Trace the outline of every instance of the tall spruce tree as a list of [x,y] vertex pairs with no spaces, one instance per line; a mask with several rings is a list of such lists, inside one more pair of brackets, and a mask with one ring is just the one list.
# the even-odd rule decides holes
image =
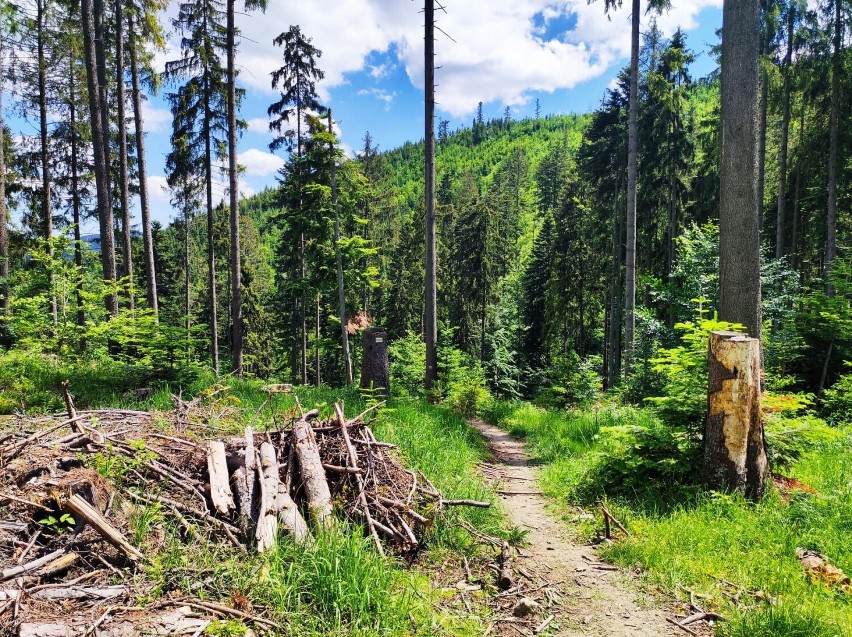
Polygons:
[[[280,98],[268,107],[268,114],[273,117],[269,129],[276,135],[270,145],[272,151],[286,146],[291,158],[288,178],[295,188],[295,193],[289,202],[289,213],[296,236],[296,247],[298,255],[297,275],[300,282],[298,297],[294,299],[298,313],[295,323],[301,341],[295,344],[299,351],[293,355],[293,375],[307,383],[307,322],[306,314],[307,292],[304,288],[306,279],[305,244],[304,176],[302,172],[303,146],[303,125],[306,114],[321,109],[316,89],[316,82],[324,78],[324,73],[316,66],[316,61],[322,56],[322,52],[311,44],[311,38],[305,37],[298,25],[291,25],[289,29],[274,39],[273,43],[283,49],[283,66],[272,73],[272,88],[280,91]],[[281,249],[289,251],[293,246],[282,244]]]
[[227,46],[226,28],[221,24],[224,15],[220,0],[194,0],[180,5],[174,24],[181,34],[182,58],[166,63],[166,76],[172,81],[185,80],[178,93],[169,95],[170,103],[186,110],[186,121],[193,124],[186,129],[190,146],[204,149],[195,169],[203,172],[205,188],[205,207],[207,219],[208,313],[212,362],[215,372],[219,372],[219,347],[215,244],[214,239],[213,175],[214,165],[226,158],[227,108],[227,87],[225,70],[221,62],[221,56]]

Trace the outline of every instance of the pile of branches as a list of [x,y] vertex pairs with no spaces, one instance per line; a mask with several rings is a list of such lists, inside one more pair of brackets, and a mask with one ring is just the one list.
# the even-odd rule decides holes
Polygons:
[[[332,417],[323,420],[316,410],[295,413],[273,431],[255,432],[250,426],[239,436],[210,437],[213,427],[197,426],[191,411],[199,405],[178,400],[174,412],[158,413],[124,410],[76,411],[67,395],[68,413],[62,416],[12,419],[15,428],[0,435],[0,633],[16,633],[22,637],[89,635],[109,618],[139,611],[133,601],[147,592],[144,578],[131,576],[144,570],[147,549],[152,543],[134,535],[131,517],[141,507],[157,507],[163,516],[171,518],[186,540],[231,545],[235,551],[269,551],[280,531],[290,533],[296,542],[309,543],[316,533],[348,521],[361,524],[374,539],[378,552],[410,556],[422,545],[425,530],[444,507],[456,505],[489,506],[487,502],[446,500],[423,474],[408,470],[394,452],[394,445],[377,440],[366,420],[368,411],[348,421],[337,404]],[[156,632],[175,615],[184,623],[194,613],[236,617],[270,629],[275,624],[267,618],[227,606],[182,596],[158,601],[159,607],[174,606],[152,631]],[[75,616],[77,625],[51,623],[57,616]]]

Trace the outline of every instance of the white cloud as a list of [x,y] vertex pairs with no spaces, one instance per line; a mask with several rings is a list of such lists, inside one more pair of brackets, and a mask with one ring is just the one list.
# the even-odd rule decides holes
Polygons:
[[144,124],[144,130],[147,132],[160,132],[167,131],[171,125],[172,121],[172,115],[169,109],[163,108],[157,108],[152,106],[146,101],[142,103],[142,116]]
[[147,176],[148,193],[151,200],[158,199],[168,201],[170,196],[166,177],[162,176]]
[[251,118],[246,121],[247,129],[249,131],[261,134],[269,134],[269,118],[257,117],[259,118]]
[[386,111],[390,110],[390,107],[396,95],[396,91],[390,92],[383,89],[375,88],[371,88],[369,89],[360,89],[356,94],[360,96],[372,96],[381,101],[384,102]]
[[272,153],[260,150],[255,148],[251,148],[237,155],[237,159],[239,164],[245,167],[245,173],[250,176],[255,176],[266,177],[275,174],[284,164],[284,160],[279,156]]
[[[600,1],[590,5],[586,0],[493,0],[478,2],[455,0],[447,4],[447,13],[437,12],[438,26],[457,41],[453,42],[438,32],[436,48],[438,108],[454,116],[465,116],[474,111],[479,101],[518,106],[527,102],[531,92],[569,88],[605,73],[610,66],[630,55],[629,3],[607,16]],[[347,73],[363,71],[379,83],[392,69],[392,62],[375,58],[393,50],[414,86],[423,88],[423,16],[418,3],[377,0],[338,0],[325,11],[318,11],[316,3],[299,0],[270,0],[266,14],[255,12],[237,15],[238,26],[244,35],[238,57],[241,84],[271,96],[270,73],[281,66],[281,50],[271,44],[274,37],[291,24],[297,24],[323,53],[317,64],[325,71],[325,78],[318,86],[322,101],[329,102],[329,89],[347,83]],[[699,12],[708,7],[720,7],[723,0],[673,0],[673,9],[657,19],[663,34],[671,34],[677,26],[693,29]],[[567,33],[545,35],[558,18],[574,19],[575,26]],[[175,42],[168,54],[157,55],[158,61],[175,58]],[[651,19],[643,14],[643,29]]]

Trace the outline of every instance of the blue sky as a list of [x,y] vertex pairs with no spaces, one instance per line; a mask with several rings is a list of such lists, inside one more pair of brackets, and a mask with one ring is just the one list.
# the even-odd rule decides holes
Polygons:
[[[423,14],[420,0],[271,0],[267,11],[237,16],[243,38],[238,56],[239,83],[247,90],[241,114],[249,126],[239,143],[239,161],[245,168],[240,191],[245,196],[274,184],[284,157],[269,152],[266,108],[276,97],[269,84],[269,73],[280,65],[281,51],[272,45],[272,38],[296,23],[324,54],[318,63],[327,75],[319,87],[322,101],[331,107],[346,151],[360,148],[367,129],[381,150],[423,137]],[[533,115],[537,97],[543,113],[582,113],[597,107],[607,87],[629,58],[629,12],[626,6],[606,17],[601,0],[589,5],[586,0],[445,0],[446,13],[437,12],[438,26],[453,38],[437,33],[436,52],[437,118],[449,120],[451,130],[470,124],[480,100],[486,118],[501,116],[507,105],[515,119]],[[721,0],[673,0],[671,10],[656,19],[667,36],[680,26],[686,30],[690,47],[697,56],[692,75],[701,77],[715,67],[707,52],[716,39],[715,30],[721,26]],[[163,186],[171,118],[164,96],[169,89],[167,85],[159,96],[151,96],[145,106],[149,179],[153,218],[166,224],[175,215]],[[172,36],[167,50],[156,54],[158,67],[180,55],[177,38]],[[216,200],[228,197],[223,185],[216,184]],[[163,17],[166,22],[176,13],[176,4]],[[643,31],[651,18],[643,15]]]

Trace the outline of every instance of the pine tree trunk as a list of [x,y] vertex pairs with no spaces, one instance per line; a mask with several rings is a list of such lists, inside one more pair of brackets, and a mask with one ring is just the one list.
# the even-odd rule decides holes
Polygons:
[[128,305],[131,310],[135,308],[134,276],[132,258],[132,244],[131,217],[129,199],[128,154],[126,118],[126,96],[124,58],[124,33],[123,0],[115,0],[115,33],[116,47],[115,52],[116,82],[117,120],[119,151],[119,192],[123,232],[123,276],[127,278],[128,292]]
[[184,222],[185,226],[184,241],[184,298],[187,338],[187,342],[190,343],[191,335],[191,281],[190,248],[190,231],[192,219],[187,208],[184,212]]
[[786,214],[787,164],[790,114],[791,88],[790,89],[793,40],[793,33],[795,21],[795,6],[792,2],[788,8],[787,33],[787,48],[783,64],[782,114],[781,131],[779,150],[777,210],[776,227],[776,258],[780,259],[785,255],[784,234],[785,236]]
[[240,230],[237,152],[236,87],[235,53],[235,0],[227,0],[227,79],[228,93],[227,97],[229,168],[230,220],[230,273],[231,295],[232,349],[232,371],[239,376],[243,374],[243,328],[241,274]]
[[[44,48],[45,10],[45,0],[37,0],[37,40],[38,90],[39,112],[42,197],[44,232],[43,236],[46,242],[46,247],[49,257],[53,256],[52,237],[53,226],[50,169],[49,159],[50,155],[47,118],[46,63]],[[57,301],[55,291],[55,274],[50,264],[48,273],[50,289],[50,296],[49,307],[54,327],[58,322]]]
[[[92,0],[81,0],[81,10],[83,31],[91,132],[92,136],[96,190],[101,246],[101,256],[104,280],[109,284],[115,281],[116,276],[113,225],[113,216],[110,198],[108,167],[108,158],[105,153],[107,132],[104,128],[104,119],[101,109],[101,90],[98,69],[98,59],[96,41],[99,35],[96,31],[93,13]],[[105,296],[105,305],[108,313],[115,316],[118,312],[118,303],[116,294],[110,293]]]
[[[75,264],[78,269],[78,276],[75,288],[76,318],[77,324],[81,331],[85,326],[85,312],[83,302],[83,264],[80,223],[81,219],[81,200],[79,186],[79,176],[78,155],[79,149],[77,135],[76,88],[73,51],[69,56],[69,123],[71,130],[71,191],[74,232],[74,258]],[[85,339],[81,336],[79,344],[80,350],[84,350],[86,346]]]
[[425,285],[424,338],[426,347],[425,376],[425,389],[429,391],[437,380],[437,316],[436,271],[436,228],[435,205],[435,180],[434,109],[434,0],[425,0],[425,84],[426,88],[424,149],[425,157]]
[[[768,96],[768,78],[766,73],[761,71],[759,76],[760,80],[760,107],[758,130],[757,173],[756,181],[757,185],[757,194],[756,199],[758,227],[761,232],[763,228],[763,224],[765,185],[765,167],[767,132]],[[761,52],[763,54],[768,46],[765,42],[761,42]]]
[[757,156],[756,150],[758,111],[758,45],[759,25],[758,0],[726,0],[723,13],[722,68],[721,77],[722,148],[720,170],[719,263],[720,320],[745,324],[750,336],[759,339],[761,335],[760,240],[756,186]]
[[800,116],[799,133],[798,155],[796,163],[793,208],[793,219],[791,245],[791,267],[795,271],[798,261],[799,238],[801,223],[801,208],[800,204],[802,175],[802,156],[804,150],[805,105],[803,102]]
[[841,61],[842,45],[842,31],[841,0],[834,0],[834,6],[835,10],[831,83],[831,104],[829,138],[828,179],[828,194],[826,224],[826,244],[825,261],[826,293],[830,296],[834,296],[834,289],[830,282],[832,265],[837,253],[836,240],[837,196],[838,154]]
[[[9,285],[9,251],[8,224],[5,187],[6,183],[5,144],[5,123],[3,115],[3,83],[0,81],[0,315],[0,337],[4,336],[4,322],[8,319],[10,308]],[[2,64],[4,52],[3,34],[0,32],[0,77],[3,77],[4,70]]]
[[134,19],[129,30],[129,49],[131,69],[133,101],[137,166],[139,181],[140,211],[141,209],[145,274],[147,285],[147,301],[150,309],[153,310],[155,322],[158,322],[159,303],[158,299],[156,269],[154,257],[153,241],[148,192],[146,156],[145,155],[140,83],[134,27],[139,25]]
[[378,390],[378,393],[383,394],[386,398],[390,396],[390,388],[387,331],[380,327],[370,327],[363,331],[363,349],[360,388],[365,389]]
[[[341,325],[341,334],[342,352],[344,367],[344,377],[347,385],[351,385],[353,381],[352,365],[347,324],[344,278],[343,260],[341,246],[341,233],[336,175],[336,160],[334,156],[334,143],[330,141],[330,170],[332,205],[334,212],[334,239],[338,287],[338,293],[339,313]],[[328,128],[332,133],[332,110],[328,109]]]
[[204,84],[205,88],[203,133],[205,142],[205,175],[206,197],[207,231],[208,297],[212,363],[214,371],[218,376],[219,370],[218,316],[215,263],[214,226],[214,216],[212,186],[212,164],[213,160],[211,142],[212,133],[210,127],[211,112],[209,104],[209,94],[210,86],[207,68],[204,72]]
[[[620,293],[622,289],[622,279],[621,275],[624,235],[623,231],[621,210],[619,197],[615,195],[613,210],[612,255],[611,264],[609,342],[608,363],[608,387],[615,387],[620,383],[622,354],[621,349],[621,311],[622,303]],[[616,190],[620,190],[620,185]]]
[[631,371],[635,341],[636,258],[637,207],[638,121],[639,98],[638,91],[640,20],[641,0],[632,0],[631,56],[628,132],[628,163],[626,244],[625,325],[625,340],[624,349],[625,371],[628,375]]
[[320,323],[321,317],[320,306],[321,298],[319,293],[317,293],[315,301],[315,344],[314,348],[315,354],[315,384],[318,388],[321,384],[321,369],[320,334]]
[[712,332],[710,338],[709,361],[708,414],[705,428],[703,478],[711,489],[740,491],[755,499],[760,498],[765,490],[765,482],[770,473],[768,460],[765,450],[761,410],[761,364],[760,341],[732,332]]

